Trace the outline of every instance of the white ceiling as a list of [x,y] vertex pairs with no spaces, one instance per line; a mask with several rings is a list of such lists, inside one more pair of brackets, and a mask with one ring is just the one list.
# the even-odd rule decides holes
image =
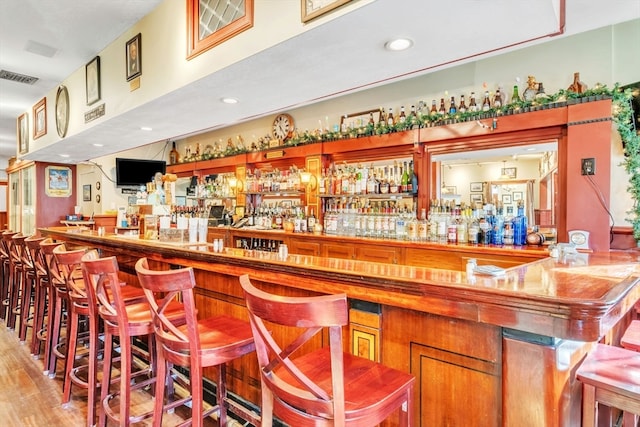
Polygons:
[[[615,0],[604,5],[601,0],[452,0],[445,2],[430,0],[376,0],[304,33],[126,113],[115,117],[26,156],[28,160],[65,161],[57,156],[64,151],[72,155],[66,162],[75,163],[142,145],[221,127],[353,92],[424,74],[464,62],[550,40],[547,35],[561,32],[557,38],[634,19],[640,18],[640,0]],[[127,29],[159,4],[161,0],[0,0],[0,69],[38,77],[39,81],[32,86],[0,80],[0,169],[16,153],[15,126],[17,116],[30,109],[40,99],[74,71],[86,63]],[[405,52],[388,52],[383,49],[384,42],[399,36],[409,37],[415,42],[413,48]],[[216,95],[221,87],[243,101],[236,109],[218,103],[219,96],[201,96],[202,92]],[[139,132],[133,132],[135,123],[149,123],[153,130],[141,137]],[[299,6],[299,0],[286,0],[286,7]],[[42,56],[48,48],[55,51],[51,57]],[[208,111],[207,116],[192,114],[193,111]],[[106,143],[104,148],[96,148],[92,143]],[[565,27],[559,17],[565,15]],[[314,52],[310,56],[296,52]]]

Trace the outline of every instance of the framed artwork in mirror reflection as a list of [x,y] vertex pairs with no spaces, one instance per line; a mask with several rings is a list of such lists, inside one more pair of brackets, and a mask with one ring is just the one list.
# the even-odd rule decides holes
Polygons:
[[470,192],[482,192],[483,190],[483,183],[481,182],[471,182],[470,185]]

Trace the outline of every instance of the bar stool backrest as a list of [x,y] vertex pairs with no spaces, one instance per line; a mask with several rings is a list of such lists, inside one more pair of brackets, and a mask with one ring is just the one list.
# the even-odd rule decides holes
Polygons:
[[[140,258],[135,266],[139,281],[151,310],[154,322],[154,331],[158,345],[163,347],[166,352],[189,363],[192,369],[200,369],[200,361],[198,355],[201,348],[200,336],[197,326],[197,313],[193,292],[196,282],[192,267],[166,271],[154,271],[149,269],[147,258]],[[165,310],[175,305],[176,300],[181,302],[184,310],[183,314],[176,313],[174,308],[170,316]],[[186,334],[177,327],[186,324]]]
[[[244,291],[245,299],[253,332],[263,385],[269,388],[277,399],[284,401],[287,407],[304,408],[304,412],[312,416],[334,418],[338,426],[345,416],[344,387],[342,349],[342,327],[348,324],[348,307],[346,295],[342,294],[307,297],[288,297],[269,294],[254,287],[246,275],[239,278]],[[328,328],[331,352],[332,386],[332,396],[301,371],[290,356],[324,328]],[[264,322],[269,322],[292,328],[301,328],[297,337],[281,347]],[[288,374],[288,379],[279,374],[284,371]]]
[[88,300],[85,287],[82,278],[81,261],[83,256],[87,250],[83,248],[72,250],[67,250],[65,244],[57,245],[53,250],[53,254],[56,260],[59,274],[58,278],[64,280],[70,297],[77,303],[81,304]]

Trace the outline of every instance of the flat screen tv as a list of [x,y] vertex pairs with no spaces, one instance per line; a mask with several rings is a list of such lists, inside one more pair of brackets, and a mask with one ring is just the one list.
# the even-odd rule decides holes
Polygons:
[[116,184],[118,187],[133,186],[139,186],[147,183],[153,181],[154,176],[157,172],[166,173],[166,162],[158,160],[116,158]]

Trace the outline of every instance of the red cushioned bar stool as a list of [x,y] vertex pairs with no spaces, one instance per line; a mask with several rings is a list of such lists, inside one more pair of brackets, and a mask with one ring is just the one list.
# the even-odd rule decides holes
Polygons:
[[578,369],[576,376],[583,385],[582,427],[610,427],[614,425],[611,408],[616,408],[622,411],[622,427],[636,427],[640,410],[640,353],[609,345],[596,344]]

